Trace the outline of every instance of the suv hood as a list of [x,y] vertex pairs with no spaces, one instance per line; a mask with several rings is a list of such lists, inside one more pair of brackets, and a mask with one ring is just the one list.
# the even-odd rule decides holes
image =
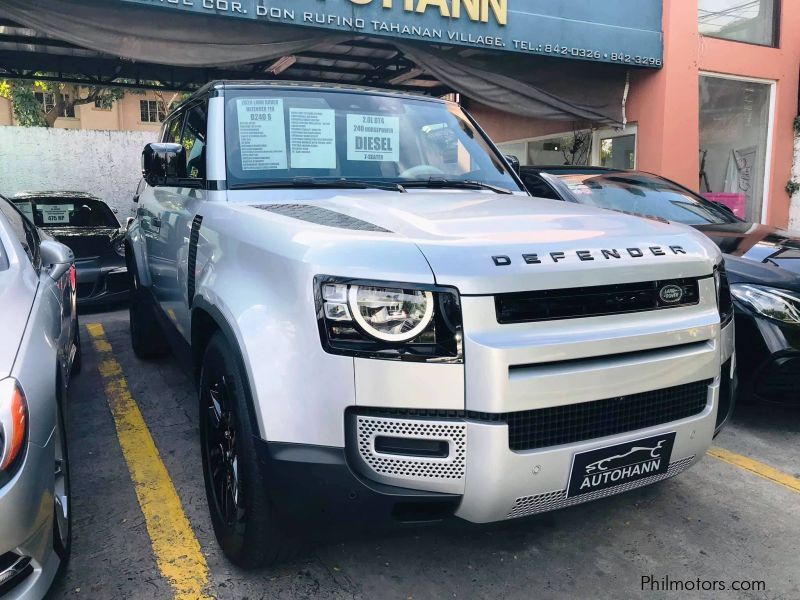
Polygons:
[[[284,192],[278,198],[322,208],[349,216],[405,238],[417,245],[429,263],[438,284],[456,286],[462,294],[489,294],[503,292],[706,276],[711,274],[715,263],[720,260],[720,252],[709,239],[687,226],[665,224],[582,205],[534,198],[524,195],[502,195],[481,192],[415,191],[404,194],[372,190],[339,192],[317,190]],[[263,203],[277,197],[260,191],[257,196]],[[606,257],[602,250],[618,252],[620,258]],[[534,253],[541,262],[532,262]]]

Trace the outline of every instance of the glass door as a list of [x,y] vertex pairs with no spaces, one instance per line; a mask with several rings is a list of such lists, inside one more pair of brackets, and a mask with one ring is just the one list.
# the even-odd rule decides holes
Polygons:
[[699,189],[706,198],[726,204],[739,217],[750,222],[761,222],[765,207],[767,168],[769,158],[772,92],[773,83],[733,78],[706,74],[700,77],[700,108]]

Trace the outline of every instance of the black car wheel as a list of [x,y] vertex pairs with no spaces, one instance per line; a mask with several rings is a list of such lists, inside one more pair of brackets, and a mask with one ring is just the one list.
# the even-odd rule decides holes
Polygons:
[[226,556],[238,566],[249,569],[284,560],[293,553],[295,545],[291,544],[269,498],[269,479],[257,457],[248,409],[249,400],[241,371],[233,351],[221,333],[215,333],[205,352],[200,379],[199,398],[202,458],[207,499],[216,537]]
[[155,318],[152,307],[145,297],[145,292],[141,289],[138,275],[135,268],[129,270],[131,277],[129,308],[130,331],[132,346],[135,354],[138,358],[147,359],[162,357],[167,353],[168,349],[163,333]]
[[72,535],[72,520],[70,475],[64,415],[59,405],[57,411],[57,420],[54,439],[55,451],[54,478],[54,511],[53,534],[53,546],[54,550],[61,560],[62,566],[68,559],[71,551]]

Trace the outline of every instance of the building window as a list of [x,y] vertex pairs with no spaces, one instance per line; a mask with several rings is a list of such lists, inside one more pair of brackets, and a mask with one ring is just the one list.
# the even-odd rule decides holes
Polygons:
[[722,203],[730,207],[737,216],[750,222],[762,222],[766,166],[768,157],[772,84],[759,82],[705,75],[700,77],[700,191],[708,199]]
[[599,136],[599,166],[616,169],[635,169],[635,161],[636,139],[635,134],[629,134],[625,135],[612,135],[605,137]]
[[[42,107],[44,112],[47,113],[54,108],[56,103],[55,98],[55,94],[51,92],[35,92],[35,97],[36,99]],[[75,118],[75,111],[74,106],[69,104],[70,97],[69,94],[62,94],[64,102],[60,116],[58,117]]]
[[779,0],[699,0],[699,11],[698,16],[700,33],[707,36],[716,37],[724,39],[768,46],[777,46],[778,41],[779,15]]
[[623,129],[605,128],[597,130],[579,130],[555,135],[498,144],[498,148],[505,154],[517,156],[522,166],[574,165],[579,166],[601,166],[616,169],[636,169],[637,124],[629,124]]
[[154,123],[161,123],[165,118],[165,114],[161,107],[160,102],[153,100],[140,100],[140,106],[141,122]]
[[500,144],[498,146],[504,154],[515,155],[523,166],[534,165],[562,165],[569,164],[585,166],[589,164],[591,154],[592,132],[586,130],[523,141]]

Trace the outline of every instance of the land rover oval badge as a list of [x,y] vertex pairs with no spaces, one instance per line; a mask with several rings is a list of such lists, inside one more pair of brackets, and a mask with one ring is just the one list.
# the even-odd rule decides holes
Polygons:
[[659,293],[660,298],[664,303],[671,304],[679,303],[683,299],[684,293],[683,289],[677,285],[667,285],[662,287]]

